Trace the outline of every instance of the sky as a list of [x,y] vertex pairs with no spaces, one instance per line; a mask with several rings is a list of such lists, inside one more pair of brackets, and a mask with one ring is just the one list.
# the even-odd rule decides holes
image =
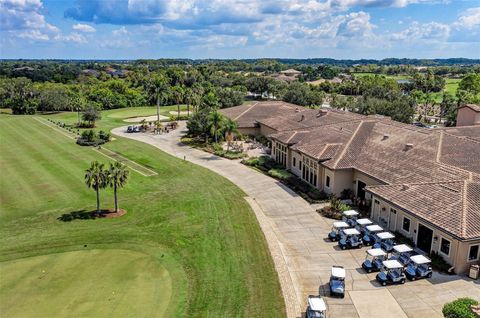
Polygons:
[[0,58],[112,59],[165,58],[307,58],[324,57],[340,59],[381,58],[448,58],[453,57],[480,58],[480,0],[225,0],[22,0],[0,0]]

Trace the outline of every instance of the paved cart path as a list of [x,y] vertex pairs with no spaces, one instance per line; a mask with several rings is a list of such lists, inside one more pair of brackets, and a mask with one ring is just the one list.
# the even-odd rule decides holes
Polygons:
[[[360,269],[365,255],[365,249],[346,251],[339,250],[336,245],[325,240],[333,221],[321,217],[307,202],[277,181],[235,161],[228,160],[181,144],[180,137],[184,133],[185,123],[181,121],[180,128],[167,134],[159,135],[136,133],[126,134],[126,126],[112,130],[113,134],[147,143],[170,154],[207,168],[229,179],[241,188],[248,196],[247,200],[256,214],[259,223],[264,233],[278,273],[285,300],[288,317],[300,317],[305,308],[305,301],[308,294],[320,294],[325,296],[330,317],[366,317],[370,318],[381,317],[391,317],[392,310],[403,313],[409,317],[426,317],[431,318],[442,317],[441,308],[444,303],[463,296],[468,296],[480,299],[480,285],[465,278],[441,276],[436,273],[432,279],[407,283],[401,286],[382,287],[375,283],[375,274],[366,274]],[[347,293],[344,299],[332,298],[328,296],[328,283],[331,265],[343,265],[347,271]],[[372,316],[367,308],[378,305],[378,298],[384,303]],[[356,291],[372,291],[372,297],[365,297]]]

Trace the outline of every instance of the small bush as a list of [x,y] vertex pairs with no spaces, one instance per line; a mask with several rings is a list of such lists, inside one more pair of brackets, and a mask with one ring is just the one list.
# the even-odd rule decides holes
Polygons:
[[171,115],[170,117],[169,115],[170,121],[171,121],[188,120],[190,117],[191,116],[183,115],[178,116],[176,115]]
[[330,206],[316,210],[318,211],[317,212],[321,214],[322,216],[333,219],[338,220],[342,219],[342,214],[340,211],[332,209]]
[[102,131],[99,131],[98,136],[100,139],[105,141],[106,142],[110,141],[111,137],[110,133]]
[[474,318],[478,317],[473,311],[471,307],[480,304],[476,300],[469,298],[460,298],[456,300],[446,304],[443,307],[442,312],[445,318]]
[[224,150],[217,150],[219,151],[214,151],[214,154],[218,156],[233,160],[243,158],[247,156],[248,155],[242,152],[230,151],[228,151],[228,152]]
[[81,122],[76,124],[75,123],[75,127],[80,128],[94,128],[95,126],[95,124],[93,123],[85,122]]
[[284,169],[279,169],[273,168],[275,169],[270,169],[268,172],[269,175],[275,178],[279,179],[283,181],[287,180],[293,176],[291,173]]
[[451,265],[444,260],[442,256],[435,252],[432,252],[430,255],[432,268],[441,272],[447,273],[450,274],[449,270],[451,267]]
[[252,158],[245,159],[241,162],[244,164],[248,166],[258,167],[259,165],[259,159],[256,157],[250,157]]
[[78,145],[83,146],[98,146],[103,144],[107,141],[105,141],[101,139],[97,139],[93,141],[89,141],[81,138],[78,138],[76,142]]
[[85,140],[87,142],[94,142],[97,137],[95,131],[91,130],[86,130],[81,133],[81,139]]

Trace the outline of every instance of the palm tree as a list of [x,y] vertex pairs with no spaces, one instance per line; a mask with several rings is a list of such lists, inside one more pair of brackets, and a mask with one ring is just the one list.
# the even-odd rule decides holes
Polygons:
[[154,96],[156,100],[157,110],[157,121],[161,120],[160,119],[160,101],[162,97],[162,93],[166,90],[166,83],[167,85],[166,78],[161,74],[157,74],[153,76],[152,76],[148,83],[148,89],[153,96]]
[[160,121],[156,121],[155,123],[155,127],[158,134],[160,134],[161,130],[161,129],[163,126]]
[[234,134],[238,134],[238,126],[236,122],[230,118],[227,118],[225,122],[224,123],[223,128],[226,136],[227,142],[227,153],[229,150],[231,139],[231,135]]
[[108,172],[108,177],[107,181],[109,185],[113,188],[114,192],[115,212],[118,212],[118,208],[117,189],[124,187],[127,181],[129,175],[129,171],[126,166],[117,161],[115,163],[111,163]]
[[187,105],[187,116],[191,115],[190,114],[190,105],[193,105],[195,97],[195,94],[193,90],[189,88],[186,88],[185,91],[185,101]]
[[173,86],[171,90],[174,97],[175,101],[177,105],[177,109],[178,119],[180,116],[180,103],[183,101],[184,97],[184,90],[182,86],[176,85],[177,86]]
[[100,215],[100,201],[99,190],[106,187],[106,174],[104,170],[104,164],[101,164],[97,161],[93,161],[90,166],[86,171],[85,176],[85,183],[89,188],[93,188],[96,192],[96,200],[97,204],[96,213]]
[[220,113],[216,110],[215,110],[208,115],[208,123],[211,132],[214,136],[215,143],[219,142],[218,141],[218,131],[222,124],[224,120],[224,119],[221,113]]

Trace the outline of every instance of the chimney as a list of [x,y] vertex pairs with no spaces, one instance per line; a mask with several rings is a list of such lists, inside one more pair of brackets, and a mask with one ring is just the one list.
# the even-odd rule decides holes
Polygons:
[[405,145],[405,149],[403,150],[407,151],[413,148],[413,144],[411,143],[406,143]]
[[400,190],[405,191],[409,189],[408,185],[404,184],[402,185],[402,189]]

